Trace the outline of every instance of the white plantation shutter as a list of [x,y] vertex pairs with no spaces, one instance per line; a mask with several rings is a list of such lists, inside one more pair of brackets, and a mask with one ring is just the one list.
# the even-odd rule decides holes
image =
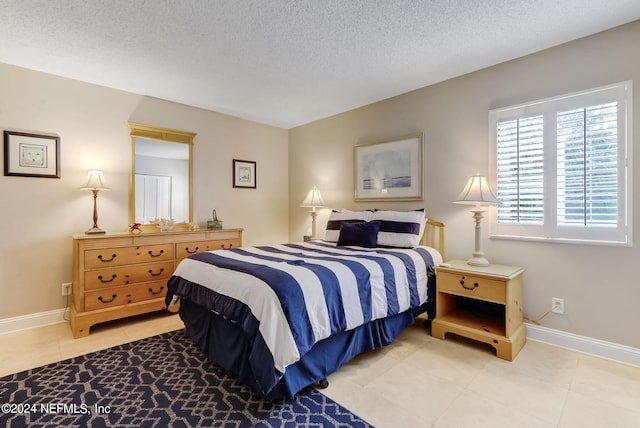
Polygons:
[[557,216],[559,225],[573,225],[615,227],[617,223],[618,184],[617,175],[618,143],[617,128],[617,103],[610,103],[601,105],[557,113],[557,190],[558,196]]
[[497,197],[501,203],[492,222],[492,237],[631,245],[631,120],[631,81],[606,87],[502,109],[490,111],[490,124],[492,131],[491,177],[497,185]]
[[505,223],[520,223],[543,224],[543,188],[544,182],[543,159],[543,119],[541,115],[536,117],[512,120],[498,123],[497,135],[498,143],[497,162],[498,173],[497,196],[501,203],[498,208],[498,222]]

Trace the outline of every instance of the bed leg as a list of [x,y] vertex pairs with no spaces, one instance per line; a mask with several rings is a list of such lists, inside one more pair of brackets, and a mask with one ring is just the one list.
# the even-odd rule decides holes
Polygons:
[[329,382],[328,382],[327,378],[322,378],[318,383],[319,387],[322,389],[324,389],[328,387],[329,386]]

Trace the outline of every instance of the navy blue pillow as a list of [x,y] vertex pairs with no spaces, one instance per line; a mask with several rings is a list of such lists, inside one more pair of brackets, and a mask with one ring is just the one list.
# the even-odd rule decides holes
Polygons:
[[381,222],[377,221],[372,221],[368,222],[363,222],[351,223],[343,222],[340,227],[340,232],[337,244],[339,246],[357,246],[373,248],[377,246],[377,240]]

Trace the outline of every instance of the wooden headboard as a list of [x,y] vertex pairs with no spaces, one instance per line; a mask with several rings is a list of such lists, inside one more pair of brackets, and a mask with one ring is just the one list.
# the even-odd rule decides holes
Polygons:
[[445,224],[441,222],[427,218],[425,231],[422,237],[420,244],[432,247],[438,250],[442,256],[443,260],[446,260],[445,255]]

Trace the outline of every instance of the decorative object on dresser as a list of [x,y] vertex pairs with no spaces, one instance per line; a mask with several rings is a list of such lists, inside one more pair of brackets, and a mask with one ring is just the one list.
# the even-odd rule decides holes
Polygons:
[[306,197],[301,203],[300,207],[307,207],[311,208],[310,214],[312,219],[311,233],[310,240],[316,239],[316,219],[317,215],[316,208],[321,208],[326,206],[319,190],[314,186],[309,192]]
[[233,188],[248,188],[255,189],[257,180],[256,173],[256,162],[252,161],[241,160],[233,159]]
[[487,182],[486,177],[477,174],[470,177],[462,192],[454,203],[459,204],[476,205],[472,211],[475,222],[475,245],[473,255],[467,262],[469,265],[480,266],[488,266],[489,262],[481,249],[481,223],[484,211],[481,206],[496,205],[500,203],[489,187]]
[[42,135],[9,131],[4,131],[4,176],[11,176],[35,177],[48,178],[60,178],[60,137],[54,136]]
[[420,133],[392,140],[370,143],[359,144],[354,147],[354,200],[358,201],[393,200],[399,201],[406,200],[423,200],[423,135]]
[[225,249],[242,246],[242,229],[224,229],[215,231],[144,233],[135,234],[125,233],[94,235],[73,235],[73,302],[70,321],[73,334],[75,338],[87,336],[91,326],[98,323],[164,309],[168,280],[181,260],[195,253],[217,249]]
[[222,229],[223,225],[223,222],[217,218],[217,214],[215,208],[212,213],[212,219],[211,221],[207,221],[207,229],[210,230],[217,230]]
[[99,170],[88,170],[88,181],[80,190],[88,190],[92,192],[93,196],[93,226],[84,233],[89,234],[103,234],[106,232],[99,228],[97,223],[98,219],[97,206],[97,200],[98,192],[102,190],[110,190],[105,184],[103,172]]
[[462,260],[453,260],[436,267],[437,278],[436,287],[436,316],[432,323],[432,335],[443,340],[448,332],[489,344],[495,348],[497,357],[511,361],[515,358],[526,342],[526,330],[523,321],[523,294],[522,287],[523,267],[492,264],[486,267],[475,267]]
[[166,218],[162,218],[158,220],[158,224],[161,232],[168,232],[173,231],[175,225],[175,221],[172,219]]

